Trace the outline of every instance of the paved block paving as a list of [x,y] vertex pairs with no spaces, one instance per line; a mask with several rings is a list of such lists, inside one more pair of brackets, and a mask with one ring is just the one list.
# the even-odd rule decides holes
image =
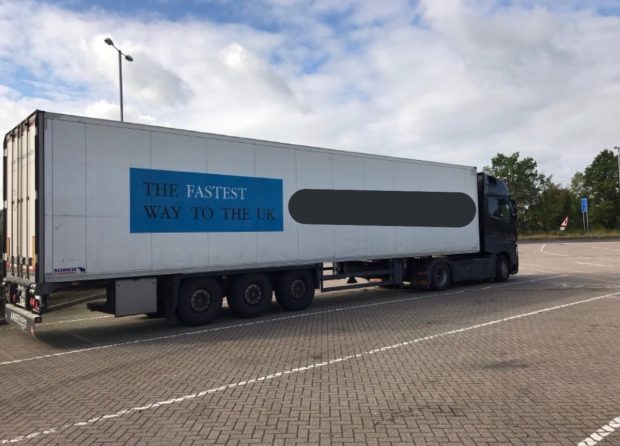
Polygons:
[[[36,340],[7,326],[0,327],[0,375],[3,389],[0,395],[0,442],[14,440],[19,444],[134,444],[138,445],[245,444],[353,445],[357,444],[486,445],[577,444],[620,414],[620,348],[617,341],[620,330],[620,242],[527,244],[521,246],[521,274],[504,284],[482,283],[460,285],[441,293],[406,290],[370,290],[319,295],[311,308],[301,313],[282,312],[275,306],[259,319],[239,320],[226,313],[212,325],[198,328],[168,327],[164,321],[136,317],[113,319],[74,306],[48,314]],[[605,437],[599,444],[620,444],[620,431]]]

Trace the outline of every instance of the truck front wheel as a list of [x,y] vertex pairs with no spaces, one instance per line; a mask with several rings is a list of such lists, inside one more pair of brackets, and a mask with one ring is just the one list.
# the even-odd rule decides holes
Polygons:
[[264,274],[248,274],[235,277],[233,280],[228,293],[227,300],[229,307],[234,314],[240,317],[248,318],[258,316],[264,312],[272,301],[273,289],[269,278]]
[[223,294],[222,289],[218,282],[213,279],[194,279],[185,281],[182,286],[179,295],[179,299],[177,307],[177,316],[180,321],[188,325],[200,325],[208,323],[217,317],[220,312],[222,305]]
[[510,273],[510,265],[508,259],[505,255],[498,255],[496,263],[496,269],[495,282],[503,282],[509,279]]
[[444,290],[449,288],[452,279],[451,274],[450,266],[445,262],[438,262],[432,265],[431,272],[431,281],[430,286],[432,290]]
[[302,270],[292,271],[286,273],[279,278],[276,284],[275,293],[277,302],[283,309],[291,311],[298,311],[307,308],[311,303],[314,297],[315,290],[313,277],[310,271]]

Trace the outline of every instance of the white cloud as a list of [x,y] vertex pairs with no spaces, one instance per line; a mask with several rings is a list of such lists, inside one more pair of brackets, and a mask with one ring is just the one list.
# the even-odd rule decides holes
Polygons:
[[553,10],[553,2],[518,1],[507,7],[493,1],[421,0],[416,6],[402,0],[389,2],[317,0],[311,3],[294,0],[266,0],[248,3],[243,14],[260,16],[261,24],[272,19],[274,32],[263,31],[249,24],[219,24],[192,16],[172,21],[156,16],[137,18],[99,10],[77,12],[32,1],[5,0],[0,11],[0,26],[10,39],[0,40],[0,127],[7,131],[35,108],[114,119],[118,118],[118,55],[102,41],[108,35],[136,61],[124,64],[126,120],[138,122],[384,154],[483,166],[498,152],[534,156],[542,170],[567,185],[573,173],[584,168],[601,149],[620,144],[616,121],[620,102],[620,67],[615,59],[620,49],[620,19],[598,15],[590,2],[574,2]]

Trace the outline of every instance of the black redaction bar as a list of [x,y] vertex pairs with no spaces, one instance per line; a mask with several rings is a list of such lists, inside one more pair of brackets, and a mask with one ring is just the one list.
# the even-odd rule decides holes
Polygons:
[[304,224],[371,226],[438,227],[462,227],[468,225],[476,216],[476,205],[471,197],[463,193],[455,192],[388,191],[343,190],[303,189],[293,194],[288,205],[290,214],[295,221]]

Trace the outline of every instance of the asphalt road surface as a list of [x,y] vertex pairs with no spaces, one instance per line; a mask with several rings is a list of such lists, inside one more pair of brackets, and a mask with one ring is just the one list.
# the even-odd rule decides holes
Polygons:
[[142,444],[147,445],[202,444],[283,444],[556,445],[620,445],[620,242],[583,242],[573,243],[521,244],[521,272],[505,283],[484,282],[456,286],[445,292],[373,289],[318,295],[312,307],[301,313],[287,313],[275,306],[260,319],[235,319],[227,312],[212,325],[197,328],[169,327],[165,321],[143,317],[114,318],[75,306],[47,314],[36,339],[7,325],[0,326],[0,444]]

